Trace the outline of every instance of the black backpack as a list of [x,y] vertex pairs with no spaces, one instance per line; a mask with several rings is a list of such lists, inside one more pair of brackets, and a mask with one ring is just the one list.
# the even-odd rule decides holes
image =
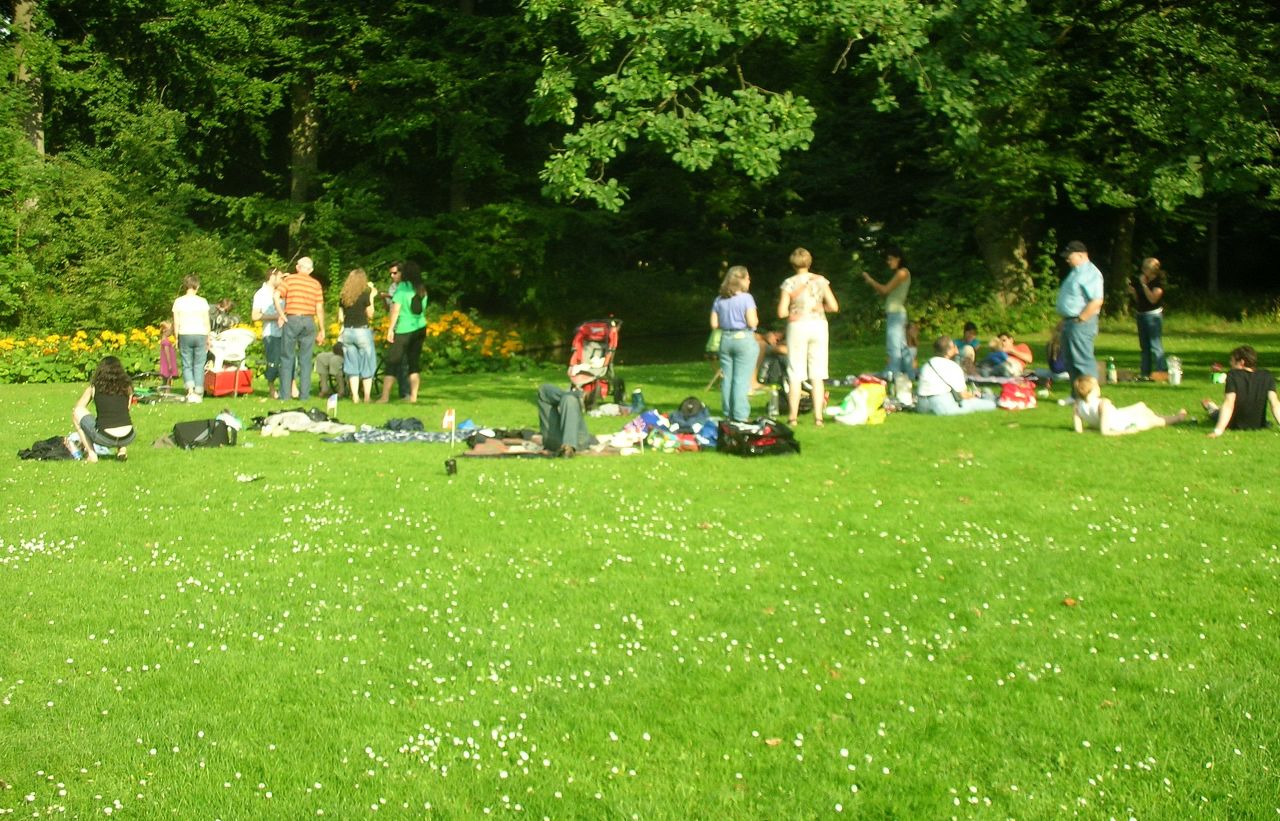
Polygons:
[[237,431],[218,418],[176,423],[173,428],[172,438],[175,445],[185,449],[200,447],[218,447],[236,444]]
[[789,427],[773,419],[761,418],[752,423],[748,423],[725,420],[720,421],[716,448],[718,452],[742,456],[777,455],[800,453],[800,445]]

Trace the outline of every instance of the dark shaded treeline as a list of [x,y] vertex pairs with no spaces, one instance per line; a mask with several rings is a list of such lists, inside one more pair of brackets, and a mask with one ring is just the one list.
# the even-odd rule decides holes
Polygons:
[[1082,4],[1057,0],[1019,5],[979,0],[946,10],[861,0],[834,12],[817,2],[716,4],[717,17],[698,4],[658,2],[323,2],[316,0],[17,0],[6,34],[7,87],[0,104],[7,145],[0,157],[9,241],[0,252],[0,325],[36,329],[142,324],[162,316],[183,273],[198,272],[209,292],[247,299],[264,267],[308,252],[331,279],[360,264],[380,280],[386,262],[407,256],[424,262],[435,299],[541,326],[554,336],[585,315],[615,312],[652,331],[700,321],[723,264],[746,263],[765,294],[784,276],[787,251],[806,244],[853,310],[875,314],[874,300],[848,276],[864,266],[878,273],[877,248],[892,240],[905,246],[925,299],[979,313],[1021,310],[1039,303],[1057,275],[1053,249],[1068,238],[1084,238],[1117,289],[1142,255],[1159,253],[1184,288],[1273,289],[1280,230],[1276,227],[1280,16],[1270,2]]

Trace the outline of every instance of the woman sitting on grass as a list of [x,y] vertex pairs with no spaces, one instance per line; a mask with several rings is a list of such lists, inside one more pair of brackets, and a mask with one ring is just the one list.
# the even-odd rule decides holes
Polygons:
[[1267,426],[1266,410],[1269,405],[1273,414],[1280,423],[1280,401],[1278,397],[1275,379],[1268,371],[1257,367],[1257,355],[1252,346],[1239,346],[1230,353],[1231,370],[1227,374],[1223,403],[1220,408],[1207,398],[1201,402],[1215,426],[1209,435],[1212,439],[1221,436],[1227,429],[1242,430],[1260,429]]
[[917,388],[917,409],[919,413],[948,416],[997,410],[997,404],[995,399],[969,390],[961,366],[954,361],[958,353],[957,347],[950,336],[944,335],[935,339],[934,354],[920,369],[920,376]]
[[[102,359],[92,375],[90,382],[73,410],[73,420],[85,452],[85,459],[90,462],[98,462],[95,445],[116,450],[116,458],[120,461],[127,460],[127,447],[135,438],[135,430],[132,424],[129,409],[133,393],[132,384],[119,359],[113,356],[107,356]],[[90,400],[94,405],[94,414],[89,409]]]
[[1121,408],[1116,407],[1110,400],[1101,397],[1099,384],[1096,378],[1088,375],[1081,375],[1073,383],[1077,399],[1074,404],[1073,425],[1076,432],[1081,433],[1086,427],[1099,430],[1104,436],[1127,435],[1192,420],[1184,408],[1176,414],[1161,416],[1152,411],[1146,404],[1141,402]]

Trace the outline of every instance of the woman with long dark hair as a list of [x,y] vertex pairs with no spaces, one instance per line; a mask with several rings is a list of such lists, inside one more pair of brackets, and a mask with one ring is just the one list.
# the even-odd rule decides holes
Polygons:
[[[127,458],[127,447],[136,437],[129,410],[133,393],[132,382],[116,356],[106,356],[98,364],[88,385],[73,409],[73,422],[79,434],[81,444],[85,452],[85,459],[90,462],[98,462],[95,445],[115,450],[117,459],[124,462]],[[89,411],[90,401],[94,406],[94,412]]]

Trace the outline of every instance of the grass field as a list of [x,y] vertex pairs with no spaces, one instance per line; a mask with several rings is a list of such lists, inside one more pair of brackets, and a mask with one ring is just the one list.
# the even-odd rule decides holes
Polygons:
[[[331,445],[305,434],[270,440],[247,433],[238,448],[187,452],[146,447],[178,420],[212,416],[225,405],[248,418],[276,405],[245,399],[137,409],[140,437],[127,464],[7,462],[0,533],[0,815],[217,819],[332,817],[773,818],[1275,818],[1280,811],[1280,499],[1280,437],[1270,431],[1208,440],[1204,423],[1116,439],[1071,433],[1069,410],[1049,400],[1033,411],[944,419],[902,414],[872,428],[801,426],[802,456],[748,461],[710,453],[546,460],[462,460],[456,477],[444,475],[448,445]],[[533,389],[563,370],[504,376],[426,377],[419,406],[342,406],[343,421],[378,423],[414,414],[433,428],[447,406],[486,425],[534,426]],[[1184,386],[1110,386],[1117,405],[1142,399],[1163,413],[1221,394],[1206,367],[1246,341],[1280,372],[1280,335],[1268,328],[1174,328],[1166,343],[1188,363]],[[0,387],[6,452],[68,429],[79,386]],[[651,404],[668,409],[705,386],[706,365],[626,367]],[[1132,333],[1122,326],[1100,338],[1100,352],[1136,366]],[[871,369],[879,353],[864,347],[836,352],[833,372]],[[590,420],[594,432],[614,430],[619,420]]]

